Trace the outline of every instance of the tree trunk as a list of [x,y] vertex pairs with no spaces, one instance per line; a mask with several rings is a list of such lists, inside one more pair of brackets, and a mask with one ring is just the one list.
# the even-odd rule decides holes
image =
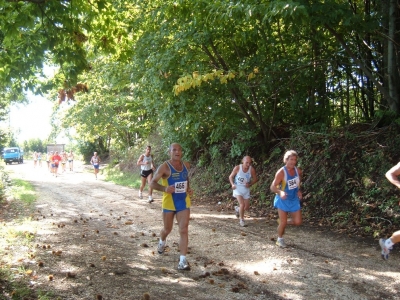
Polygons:
[[399,76],[397,70],[396,57],[394,41],[396,40],[395,34],[396,30],[396,0],[390,0],[389,5],[389,18],[388,37],[387,58],[387,68],[388,88],[390,97],[388,100],[390,109],[396,113],[396,114],[400,114],[399,105],[399,97],[397,88],[397,84],[399,80]]

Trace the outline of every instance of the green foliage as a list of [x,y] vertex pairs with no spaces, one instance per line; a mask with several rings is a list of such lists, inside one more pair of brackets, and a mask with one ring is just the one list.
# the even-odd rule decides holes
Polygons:
[[[252,202],[251,206],[260,212],[266,211],[271,208],[273,195],[269,189],[276,172],[283,164],[283,154],[290,149],[296,150],[299,154],[299,160],[298,164],[303,170],[303,177],[302,186],[304,201],[303,212],[306,220],[325,226],[333,226],[342,229],[346,228],[363,235],[369,235],[374,236],[388,234],[397,229],[400,224],[399,196],[397,190],[385,177],[385,173],[400,160],[398,150],[400,146],[400,127],[394,124],[388,127],[373,129],[367,124],[361,124],[339,130],[330,130],[319,133],[311,132],[304,128],[299,128],[292,132],[292,138],[279,141],[263,159],[257,151],[248,154],[254,157],[254,164],[260,181],[252,190]],[[220,156],[202,154],[194,171],[192,181],[197,197],[202,198],[210,197],[220,199],[228,204],[233,200],[229,184],[228,177],[233,167],[240,162],[223,155],[223,151],[217,152],[218,146],[213,146],[211,153],[221,153]]]
[[0,166],[0,204],[4,202],[6,195],[6,190],[10,183],[10,179],[9,178],[8,173],[6,173],[3,166],[1,164]]
[[47,152],[47,147],[48,141],[42,141],[41,139],[37,138],[33,139],[25,140],[22,147],[25,153],[32,152],[32,153],[36,151],[36,152],[45,153]]
[[98,141],[94,141],[96,142],[79,142],[77,146],[78,148],[79,153],[83,155],[83,160],[87,163],[89,163],[92,157],[94,152],[97,152],[101,159],[102,159],[107,155],[108,157],[108,152],[105,152],[105,149],[102,149],[99,145]]

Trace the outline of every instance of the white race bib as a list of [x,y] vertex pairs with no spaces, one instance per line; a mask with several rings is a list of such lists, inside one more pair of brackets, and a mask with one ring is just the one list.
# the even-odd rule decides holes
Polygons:
[[185,193],[187,190],[187,181],[183,181],[181,182],[176,182],[175,185],[175,193]]
[[297,182],[297,178],[293,178],[295,179],[291,179],[287,181],[287,185],[289,190],[290,190],[294,189],[298,187]]
[[239,185],[246,185],[247,181],[248,182],[246,178],[244,177],[237,176],[236,180],[236,184]]

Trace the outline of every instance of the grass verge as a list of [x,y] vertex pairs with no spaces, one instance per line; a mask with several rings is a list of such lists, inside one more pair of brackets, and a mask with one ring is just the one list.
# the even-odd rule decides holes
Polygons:
[[0,203],[0,209],[2,210],[0,232],[0,300],[17,299],[37,299],[42,300],[53,299],[57,299],[50,294],[39,290],[33,290],[30,286],[30,282],[35,275],[33,271],[29,269],[29,263],[35,258],[34,241],[36,230],[36,226],[31,217],[33,211],[36,198],[36,194],[32,185],[28,182],[18,179],[13,179],[7,190],[5,200]]
[[102,170],[102,174],[105,176],[105,180],[111,182],[112,182],[118,185],[139,189],[141,184],[141,178],[139,174],[136,174],[124,172],[109,167]]

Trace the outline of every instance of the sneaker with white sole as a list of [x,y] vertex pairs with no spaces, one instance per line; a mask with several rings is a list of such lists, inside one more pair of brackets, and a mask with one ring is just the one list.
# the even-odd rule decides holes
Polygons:
[[389,255],[391,248],[386,247],[385,242],[387,241],[384,239],[380,239],[379,241],[379,245],[380,245],[382,252],[381,250],[381,255],[383,259],[388,260],[389,256]]
[[151,195],[150,197],[149,195],[148,202],[148,203],[152,203],[154,200]]
[[143,199],[143,197],[142,192],[139,192],[139,198],[142,199]]
[[243,219],[242,218],[239,222],[239,225],[242,227],[246,227],[246,225]]
[[158,243],[158,245],[157,250],[159,254],[163,254],[165,250],[166,246],[166,243],[162,244],[163,243]]
[[286,248],[287,247],[284,241],[284,239],[277,239],[276,244],[277,245],[282,248]]
[[239,218],[239,208],[240,207],[236,206],[234,207],[235,211],[236,218]]
[[179,262],[178,266],[178,270],[190,270],[190,266],[187,261],[186,259],[184,260]]

